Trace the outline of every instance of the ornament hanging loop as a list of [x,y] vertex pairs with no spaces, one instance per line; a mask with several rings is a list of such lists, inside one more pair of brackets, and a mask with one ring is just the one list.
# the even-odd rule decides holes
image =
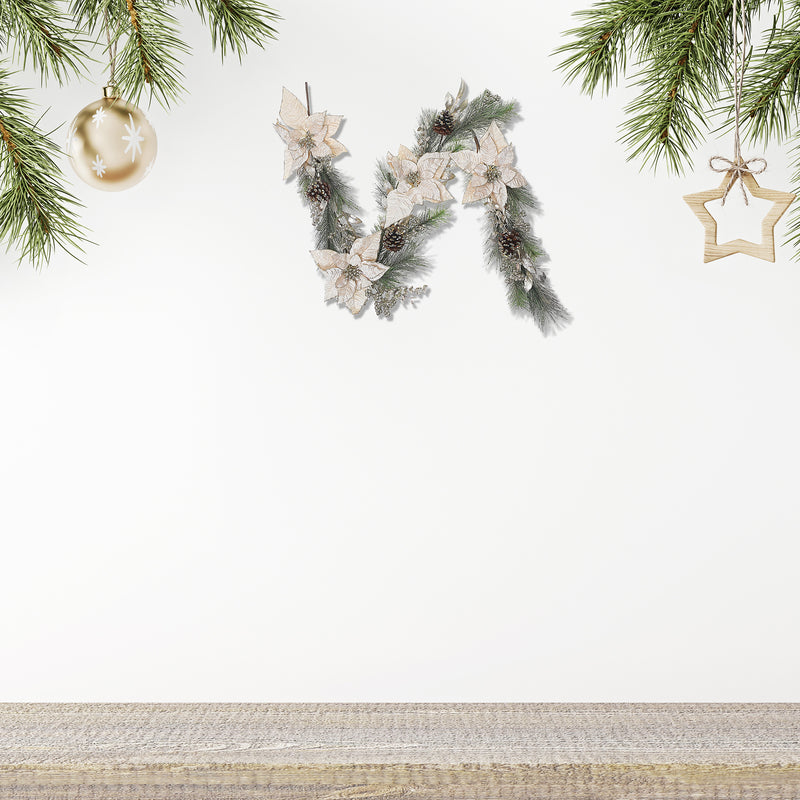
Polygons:
[[709,167],[715,172],[728,174],[729,178],[722,197],[723,206],[730,191],[738,180],[745,203],[749,206],[749,201],[742,178],[746,174],[762,174],[768,166],[764,158],[758,157],[745,160],[742,155],[741,146],[741,107],[744,79],[745,56],[747,45],[747,27],[743,0],[732,0],[731,29],[733,56],[734,135],[734,159],[728,159],[721,156],[712,156],[709,161]]
[[[103,25],[107,42],[107,51],[109,55],[109,76],[107,84],[103,89],[104,97],[110,98],[113,97],[120,97],[116,85],[115,78],[117,51],[117,39],[112,40],[108,12],[107,8],[104,12]],[[109,89],[113,92],[109,94]]]

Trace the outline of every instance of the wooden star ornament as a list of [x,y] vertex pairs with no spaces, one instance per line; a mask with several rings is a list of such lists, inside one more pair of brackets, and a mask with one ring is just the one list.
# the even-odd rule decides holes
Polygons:
[[748,172],[741,173],[739,179],[755,198],[772,201],[773,205],[762,221],[761,230],[762,237],[760,243],[751,242],[741,238],[722,243],[717,243],[717,223],[706,207],[706,203],[723,198],[736,176],[736,169],[727,172],[718,188],[687,195],[683,198],[698,218],[705,229],[704,264],[736,253],[740,253],[772,262],[775,261],[774,229],[777,222],[795,199],[796,195],[789,193],[760,187],[754,176]]

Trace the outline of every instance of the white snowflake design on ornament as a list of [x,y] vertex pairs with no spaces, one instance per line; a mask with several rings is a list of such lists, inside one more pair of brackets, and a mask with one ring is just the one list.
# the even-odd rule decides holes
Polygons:
[[94,122],[97,129],[104,122],[107,115],[105,110],[100,106],[95,112],[92,118],[92,122]]
[[142,154],[141,143],[145,140],[141,133],[141,125],[136,127],[130,113],[129,114],[130,126],[126,124],[124,125],[127,135],[123,135],[121,138],[128,143],[124,152],[126,155],[130,150],[132,164],[135,160],[137,153]]
[[69,129],[65,147],[65,151],[67,155],[71,155],[72,146],[75,135],[75,126],[71,125],[70,129]]
[[154,164],[154,158],[148,165],[145,171],[145,176],[149,176],[153,168]]
[[103,178],[106,171],[107,167],[100,156],[97,154],[92,164],[92,168],[95,173],[99,178]]

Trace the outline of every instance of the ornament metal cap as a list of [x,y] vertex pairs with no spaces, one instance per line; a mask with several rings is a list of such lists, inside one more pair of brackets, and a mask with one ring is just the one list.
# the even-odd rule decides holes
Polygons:
[[103,87],[103,94],[104,98],[111,99],[120,98],[118,87],[114,84],[109,84]]

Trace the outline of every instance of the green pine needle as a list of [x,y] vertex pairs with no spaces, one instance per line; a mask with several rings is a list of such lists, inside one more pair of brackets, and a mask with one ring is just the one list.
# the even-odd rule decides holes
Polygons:
[[798,102],[800,98],[800,5],[794,3],[789,19],[778,28],[778,16],[774,17],[773,25],[768,38],[755,49],[747,67],[742,101],[743,117],[751,137],[766,143],[774,139],[779,141],[791,135],[797,120]]
[[[127,0],[126,6],[127,16],[116,12],[115,21],[124,20],[124,29],[127,33],[126,40],[118,55],[116,70],[116,82],[125,97],[138,104],[143,93],[148,92],[151,99],[156,98],[162,106],[167,107],[180,98],[184,90],[180,58],[190,50],[178,35],[177,21],[160,0]],[[122,34],[118,27],[116,35]]]
[[[792,260],[796,261],[800,261],[800,204],[797,200],[790,206],[787,231],[784,241],[793,248]],[[794,170],[792,176],[793,192],[800,197],[800,132],[797,132],[794,137],[794,144],[791,150],[791,154],[794,166]]]
[[21,259],[28,259],[36,268],[49,261],[55,248],[61,248],[77,258],[86,243],[85,230],[78,220],[79,200],[64,189],[62,174],[55,160],[61,151],[38,127],[31,117],[32,106],[10,83],[11,73],[0,67],[0,187],[0,242],[4,242],[7,249],[15,246]]
[[375,283],[378,287],[393,288],[403,286],[422,277],[432,269],[432,263],[422,254],[422,245],[418,242],[411,242],[403,247],[401,251],[394,253],[382,251],[379,262],[389,267],[386,271]]
[[30,64],[46,81],[52,76],[62,85],[71,75],[79,75],[83,72],[87,56],[82,47],[85,43],[79,35],[73,22],[53,0],[0,0],[0,42],[7,45],[13,59],[24,68]]
[[593,8],[577,12],[575,16],[585,21],[583,25],[569,30],[564,34],[573,40],[559,47],[555,53],[566,56],[559,65],[569,83],[580,79],[582,91],[591,95],[599,88],[606,93],[624,73],[627,61],[627,47],[646,11],[644,5],[617,0],[609,2],[597,3]]
[[493,121],[503,127],[513,124],[518,116],[518,107],[515,101],[505,101],[496,95],[486,90],[477,97],[468,103],[464,111],[457,120],[452,134],[446,138],[448,149],[453,145],[471,141],[473,133],[480,137],[489,127]]
[[96,37],[104,52],[104,60],[109,57],[104,28],[106,17],[109,22],[113,41],[120,45],[116,73],[116,81],[125,97],[136,104],[144,93],[167,108],[180,99],[184,91],[184,81],[181,68],[182,57],[190,50],[180,35],[177,20],[171,8],[179,4],[195,11],[210,29],[213,49],[219,49],[223,61],[229,53],[235,53],[240,61],[250,45],[261,47],[277,37],[276,22],[281,19],[275,10],[257,0],[170,0],[166,3],[161,0],[72,0],[71,11],[78,25]]
[[264,4],[255,0],[181,0],[186,5],[190,5],[196,9],[204,21],[208,20],[212,38],[212,45],[215,51],[218,47],[223,60],[228,51],[235,52],[240,60],[247,51],[248,44],[264,47],[266,40],[277,38],[277,31],[274,25],[281,18],[275,10]]
[[[591,94],[598,88],[605,92],[622,79],[630,62],[636,65],[633,82],[639,93],[626,109],[627,118],[621,127],[623,141],[631,158],[653,169],[664,163],[669,171],[680,173],[691,163],[693,154],[709,129],[711,120],[721,113],[728,113],[732,104],[730,98],[732,50],[731,34],[732,0],[607,0],[577,14],[585,23],[565,33],[571,40],[555,51],[566,56],[559,65],[569,83],[580,79],[583,92]],[[742,0],[748,31],[754,15],[771,4],[769,0]]]

